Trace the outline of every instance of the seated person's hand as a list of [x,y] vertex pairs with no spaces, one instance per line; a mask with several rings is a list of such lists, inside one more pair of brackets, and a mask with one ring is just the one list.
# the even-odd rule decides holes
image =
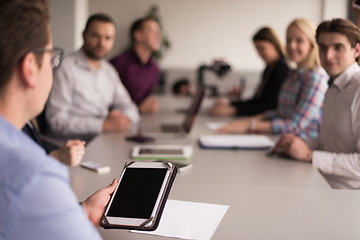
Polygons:
[[114,179],[112,183],[108,186],[99,190],[90,196],[83,202],[83,206],[85,214],[87,215],[89,219],[94,225],[94,226],[99,227],[104,213],[106,208],[106,206],[110,199],[110,195],[114,192],[118,183],[118,179]]
[[230,105],[230,100],[228,98],[224,97],[221,97],[217,98],[217,99],[214,104],[214,106],[221,106]]
[[50,155],[57,159],[66,165],[71,166],[75,166],[79,164],[80,164],[81,160],[82,160],[85,153],[85,141],[75,140],[68,140],[65,145],[64,145],[60,148],[51,152],[50,151]]
[[239,98],[242,91],[241,86],[237,84],[238,85],[235,85],[229,89],[227,91],[227,95],[230,97],[235,98]]
[[140,112],[145,114],[148,113],[155,113],[159,111],[159,104],[157,98],[154,96],[152,95],[143,100],[139,106]]
[[244,133],[248,131],[249,131],[250,125],[250,118],[244,118],[239,120],[231,122],[224,126],[216,130],[216,132],[223,133]]
[[230,101],[226,98],[218,98],[215,103],[208,111],[209,114],[217,116],[232,116],[236,114],[236,110],[234,106],[230,105]]
[[131,122],[129,118],[118,110],[112,110],[109,114],[107,118],[104,120],[103,125],[103,131],[105,132],[124,131],[128,130],[130,128],[131,124]]
[[275,146],[272,151],[274,153],[282,153],[299,160],[311,162],[312,158],[312,154],[313,152],[301,138],[297,137],[292,134],[287,134],[283,136],[279,139],[279,140]]

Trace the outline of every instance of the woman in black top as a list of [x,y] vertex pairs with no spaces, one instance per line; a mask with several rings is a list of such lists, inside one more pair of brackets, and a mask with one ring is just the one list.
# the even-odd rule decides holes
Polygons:
[[222,99],[218,100],[214,106],[208,110],[210,114],[220,116],[228,116],[235,115],[239,116],[250,115],[261,113],[267,110],[276,109],[279,91],[283,82],[287,76],[289,69],[285,59],[283,46],[274,30],[268,27],[263,27],[253,37],[253,42],[259,55],[267,65],[262,74],[262,79],[254,95],[250,100],[244,101],[225,101]]

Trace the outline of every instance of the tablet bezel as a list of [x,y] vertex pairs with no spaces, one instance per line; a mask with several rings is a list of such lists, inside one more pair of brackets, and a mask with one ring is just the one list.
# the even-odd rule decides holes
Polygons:
[[[191,154],[191,150],[188,146],[168,145],[140,145],[138,146],[134,146],[132,153],[132,157],[134,158],[141,159],[181,159],[185,160],[189,158]],[[181,150],[183,154],[147,154],[141,153],[142,148],[143,149],[166,150]]]
[[[165,191],[171,176],[171,172],[167,165],[172,163],[156,162],[133,162],[124,168],[120,176],[118,184],[111,198],[104,214],[104,216],[107,222],[112,225],[119,225],[139,227],[146,223],[145,227],[151,226],[154,222],[156,214],[158,211]],[[162,183],[161,187],[154,206],[151,215],[149,219],[142,218],[113,217],[107,216],[112,203],[120,185],[122,179],[125,173],[127,168],[149,168],[164,169],[168,169]]]

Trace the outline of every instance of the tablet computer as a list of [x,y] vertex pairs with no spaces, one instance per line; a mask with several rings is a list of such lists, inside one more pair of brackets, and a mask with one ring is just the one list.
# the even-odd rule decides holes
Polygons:
[[172,163],[164,162],[127,162],[124,168],[119,179],[119,183],[112,196],[105,211],[102,224],[103,228],[120,228],[142,230],[155,230],[159,221],[171,187],[176,174],[176,168]]
[[137,159],[150,160],[154,160],[158,159],[163,160],[189,160],[191,156],[193,151],[191,146],[185,145],[186,146],[180,145],[140,145],[134,147],[132,153],[132,158]]

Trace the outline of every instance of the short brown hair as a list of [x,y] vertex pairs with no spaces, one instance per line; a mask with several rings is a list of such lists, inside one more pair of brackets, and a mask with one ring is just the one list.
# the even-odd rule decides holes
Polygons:
[[[49,22],[48,4],[47,0],[0,0],[0,31],[1,35],[0,44],[0,90],[2,90],[8,83],[18,63],[26,54],[34,49],[44,47],[48,44],[50,39]],[[36,60],[39,65],[41,64],[43,54],[36,54]]]
[[115,21],[108,15],[101,13],[98,13],[91,15],[88,19],[83,32],[86,33],[90,27],[93,22],[98,21],[109,23],[111,23],[116,27]]
[[337,18],[331,20],[323,21],[318,27],[316,31],[316,40],[318,44],[319,36],[322,33],[337,33],[345,35],[349,41],[351,46],[354,48],[356,44],[356,43],[360,43],[360,32],[356,25],[349,21],[344,19]]
[[132,24],[130,28],[130,35],[132,44],[136,43],[135,42],[135,40],[134,33],[138,31],[143,29],[144,25],[145,22],[150,21],[154,21],[158,23],[159,25],[159,23],[155,18],[149,17],[146,17],[142,18],[135,20]]
[[275,48],[279,56],[283,57],[285,56],[284,52],[284,48],[282,43],[280,39],[276,33],[272,28],[268,27],[263,27],[256,32],[252,38],[253,42],[258,41],[266,41],[271,43]]

